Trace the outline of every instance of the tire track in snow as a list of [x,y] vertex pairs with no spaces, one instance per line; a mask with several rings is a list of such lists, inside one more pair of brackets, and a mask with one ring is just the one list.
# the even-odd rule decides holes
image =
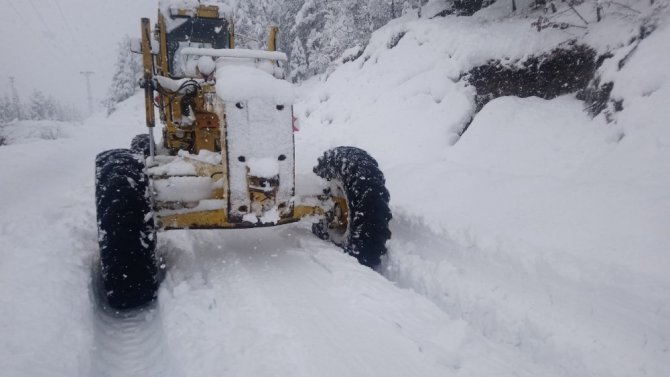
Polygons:
[[235,231],[212,231],[172,232],[167,235],[169,269],[159,295],[160,307],[166,320],[167,336],[170,343],[175,345],[176,362],[192,375],[253,376],[299,376],[300,363],[294,359],[301,352],[292,347],[291,336],[278,319],[279,310],[258,286],[256,278],[250,271],[250,257],[256,244],[258,231],[250,230]]
[[271,375],[276,376],[396,376],[419,375],[427,377],[453,375],[460,365],[456,350],[464,339],[460,332],[460,323],[452,323],[445,315],[426,300],[405,290],[399,290],[375,272],[358,264],[356,260],[332,245],[316,238],[309,230],[309,223],[282,227],[223,232],[205,231],[171,234],[175,247],[172,266],[160,291],[160,304],[168,330],[169,344],[174,345],[179,365],[195,375],[217,374],[227,376]]
[[172,358],[164,336],[164,328],[162,316],[155,303],[141,309],[119,312],[107,307],[103,300],[104,290],[101,282],[99,264],[96,259],[92,268],[91,293],[94,308],[93,313],[93,346],[91,352],[91,377],[176,377],[180,376],[172,362]]

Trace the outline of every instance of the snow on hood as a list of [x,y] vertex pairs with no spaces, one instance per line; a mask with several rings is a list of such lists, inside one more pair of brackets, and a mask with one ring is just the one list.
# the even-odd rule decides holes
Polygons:
[[243,65],[237,64],[231,61],[233,59],[219,59],[217,62],[216,81],[216,90],[218,95],[225,101],[240,101],[255,98],[269,99],[278,104],[293,104],[295,96],[293,85],[285,80],[275,78],[272,74],[253,65]]

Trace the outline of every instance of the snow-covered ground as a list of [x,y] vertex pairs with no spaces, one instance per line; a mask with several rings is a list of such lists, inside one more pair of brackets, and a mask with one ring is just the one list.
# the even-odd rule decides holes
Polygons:
[[[635,20],[611,16],[585,32],[578,29],[532,31],[532,16],[524,20],[499,17],[501,10],[494,7],[478,17],[394,22],[377,32],[361,57],[303,86],[303,101],[297,108],[302,124],[297,161],[306,165],[323,149],[340,144],[353,144],[373,153],[386,175],[394,214],[394,233],[384,275],[401,286],[423,294],[455,318],[461,319],[492,342],[509,346],[560,375],[632,376],[637,375],[661,376],[667,373],[670,339],[670,253],[670,195],[670,112],[667,106],[670,95],[670,32],[667,9],[650,17],[662,20],[654,33],[635,46],[628,43],[638,30]],[[473,92],[460,79],[470,68],[494,58],[511,61],[550,50],[566,40],[575,38],[602,52],[615,53],[599,70],[604,80],[614,81],[613,97],[624,99],[624,108],[609,125],[602,115],[593,119],[584,111],[585,105],[570,95],[552,99],[502,97],[486,104],[460,139],[458,133],[474,113]],[[631,49],[636,49],[622,69],[616,65]],[[405,33],[394,48],[389,41]],[[592,15],[589,9],[579,8],[584,15]]]
[[403,289],[312,235],[309,222],[277,228],[233,232],[215,231],[176,232],[161,234],[159,249],[165,256],[169,267],[155,306],[139,312],[121,314],[104,311],[97,302],[94,263],[97,246],[93,193],[93,158],[98,151],[114,147],[123,147],[134,133],[142,129],[142,98],[137,96],[125,103],[111,119],[92,118],[71,138],[1,147],[2,172],[13,179],[2,181],[2,205],[0,275],[0,324],[3,336],[0,353],[3,376],[196,376],[220,374],[238,376],[338,376],[419,375],[423,376],[476,375],[495,373],[530,376],[545,373],[543,368],[507,346],[499,347],[471,328],[463,319],[454,318],[425,297]]
[[[159,249],[169,265],[156,304],[144,311],[120,314],[107,312],[97,304],[94,261],[97,250],[93,185],[93,157],[102,150],[127,146],[134,135],[143,131],[143,99],[137,96],[122,104],[112,117],[97,116],[69,130],[66,137],[0,147],[0,355],[0,375],[5,376],[605,376],[665,376],[670,358],[670,253],[670,168],[670,73],[670,30],[667,13],[660,13],[658,30],[640,42],[624,67],[618,70],[616,56],[626,55],[639,18],[610,18],[585,32],[581,29],[533,31],[530,19],[505,18],[495,6],[475,18],[399,19],[376,33],[362,57],[299,87],[301,101],[294,107],[302,128],[296,135],[298,172],[308,173],[322,151],[338,144],[366,148],[380,163],[391,195],[393,236],[381,274],[358,265],[355,259],[311,235],[308,223],[245,231],[173,231],[159,234]],[[624,108],[610,124],[601,116],[591,119],[572,94],[551,100],[504,97],[491,101],[475,116],[472,90],[459,79],[465,71],[492,58],[515,59],[550,49],[569,38],[579,38],[600,51],[612,49],[616,58],[604,62],[600,74],[614,82],[613,95],[624,100]],[[458,133],[474,114],[474,120],[461,138]],[[404,32],[396,47],[388,43]]]
[[66,122],[45,120],[41,121],[29,120],[24,121],[14,121],[8,124],[0,124],[0,139],[3,145],[29,143],[41,140],[54,140],[71,137],[82,125],[75,122]]

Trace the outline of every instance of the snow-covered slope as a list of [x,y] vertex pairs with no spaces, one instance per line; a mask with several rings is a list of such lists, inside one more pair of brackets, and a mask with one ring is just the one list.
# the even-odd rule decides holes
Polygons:
[[[551,49],[567,39],[578,37],[601,52],[612,48],[616,56],[624,55],[638,18],[611,18],[587,30],[532,30],[529,19],[503,17],[504,9],[493,7],[474,18],[400,19],[375,33],[363,56],[301,86],[301,101],[295,108],[302,129],[296,134],[298,171],[307,174],[323,150],[343,143],[363,147],[377,159],[386,175],[394,213],[389,253],[381,274],[361,266],[337,248],[312,236],[308,223],[245,231],[176,231],[159,234],[159,249],[168,264],[157,304],[141,312],[109,313],[97,304],[94,262],[97,246],[94,204],[93,159],[101,150],[127,146],[134,135],[143,131],[143,99],[137,95],[121,105],[111,118],[95,117],[67,132],[68,137],[0,147],[0,350],[0,375],[7,376],[523,376],[665,376],[667,368],[670,327],[669,233],[670,213],[670,153],[668,55],[670,36],[667,13],[661,13],[657,30],[641,42],[621,70],[615,58],[605,61],[599,73],[614,83],[613,96],[624,99],[624,108],[609,125],[601,115],[592,120],[572,94],[551,100],[504,97],[491,101],[475,116],[472,89],[461,81],[462,73],[493,58],[515,59]],[[473,121],[462,137],[458,135],[473,115]]]
[[[360,58],[302,86],[303,101],[297,108],[302,125],[298,160],[306,164],[324,148],[347,143],[367,149],[378,159],[387,178],[395,220],[394,234],[385,275],[399,284],[424,294],[453,316],[464,320],[489,339],[515,348],[535,361],[553,367],[563,375],[664,375],[670,338],[670,288],[669,269],[670,179],[670,114],[666,105],[670,99],[668,75],[670,34],[666,9],[645,17],[661,19],[655,32],[635,46],[628,42],[640,29],[634,17],[619,18],[612,16],[584,31],[577,29],[535,31],[529,26],[533,19],[501,17],[502,9],[493,7],[475,17],[394,22],[376,33]],[[474,113],[473,90],[461,78],[468,70],[491,59],[513,61],[548,51],[566,40],[576,39],[602,53],[612,51],[615,57],[605,61],[599,72],[605,81],[614,81],[613,98],[624,98],[624,108],[609,125],[601,115],[592,120],[574,94],[552,99],[503,97],[488,103],[460,139],[458,135]],[[635,48],[624,67],[619,69],[618,62]],[[579,8],[584,15],[593,16],[589,9]]]

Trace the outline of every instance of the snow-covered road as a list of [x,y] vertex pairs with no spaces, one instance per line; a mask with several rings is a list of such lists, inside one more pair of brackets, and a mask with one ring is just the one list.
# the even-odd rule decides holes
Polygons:
[[[124,146],[131,137],[142,129],[139,97],[110,119],[94,118],[79,127],[72,138],[3,147],[0,152],[3,173],[12,180],[3,180],[0,187],[3,215],[0,221],[0,326],[3,336],[0,353],[3,376],[197,376],[213,375],[238,376],[434,376],[494,374],[503,375],[555,375],[554,371],[536,363],[511,345],[493,343],[461,318],[456,318],[425,297],[397,286],[382,275],[359,264],[337,248],[312,236],[307,222],[276,228],[236,231],[177,231],[160,234],[159,252],[165,256],[166,272],[156,304],[138,312],[114,313],[102,308],[98,301],[94,266],[97,250],[93,187],[93,160],[96,153],[107,148]],[[397,238],[391,246],[391,251],[416,240],[396,222]]]
[[[78,127],[71,138],[2,147],[0,162],[5,179],[1,180],[0,259],[0,362],[4,376],[284,376],[447,376],[451,375],[564,376],[611,368],[612,363],[630,369],[630,360],[613,360],[606,352],[626,353],[650,366],[649,375],[656,375],[664,331],[654,333],[664,306],[658,299],[660,312],[644,314],[650,301],[634,294],[602,295],[603,289],[556,276],[551,267],[538,265],[534,274],[507,253],[496,255],[456,241],[424,224],[424,220],[398,212],[392,223],[393,236],[382,274],[363,267],[335,247],[312,236],[307,222],[275,228],[237,231],[176,231],[159,234],[159,250],[166,259],[166,271],[156,304],[138,312],[118,314],[103,310],[96,299],[95,258],[97,251],[93,187],[93,159],[100,150],[125,146],[132,136],[142,130],[141,101],[137,96],[110,119],[95,118]],[[632,347],[628,342],[649,344],[650,349]]]

